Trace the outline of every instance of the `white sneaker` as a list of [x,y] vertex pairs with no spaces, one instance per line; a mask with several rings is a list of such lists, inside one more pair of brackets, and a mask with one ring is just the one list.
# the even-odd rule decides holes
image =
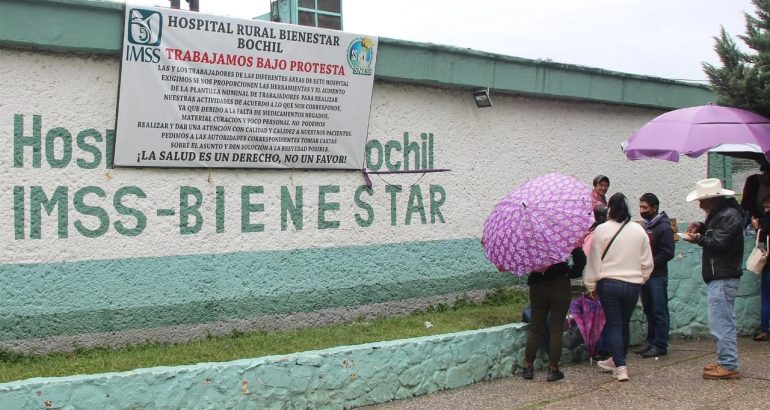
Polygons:
[[614,361],[612,357],[602,361],[598,361],[597,364],[600,368],[606,371],[614,371],[616,367],[614,363]]
[[618,366],[613,372],[613,377],[620,382],[628,381],[629,379],[628,375],[627,368],[626,366]]

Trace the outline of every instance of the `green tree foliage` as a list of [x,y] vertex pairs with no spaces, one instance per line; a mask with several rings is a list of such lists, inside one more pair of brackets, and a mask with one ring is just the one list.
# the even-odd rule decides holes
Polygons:
[[755,10],[755,15],[745,14],[746,22],[746,34],[736,36],[743,41],[750,51],[742,51],[728,33],[722,28],[719,36],[715,37],[715,50],[721,60],[721,68],[707,63],[703,63],[704,70],[717,97],[717,104],[742,108],[770,118],[770,0],[752,0]]

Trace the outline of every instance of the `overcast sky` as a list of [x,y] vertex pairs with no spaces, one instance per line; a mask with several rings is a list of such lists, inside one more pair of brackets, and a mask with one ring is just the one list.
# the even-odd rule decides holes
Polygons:
[[[722,25],[734,37],[745,32],[744,12],[754,12],[751,0],[442,0],[343,0],[343,22],[345,31],[398,39],[447,45],[532,59],[550,59],[556,62],[582,65],[630,73],[688,80],[706,80],[701,67],[702,62],[719,63],[713,50],[714,38]],[[199,0],[202,13],[242,18],[250,18],[269,12],[269,0]],[[129,4],[169,6],[166,0],[129,0]],[[182,0],[182,8],[187,8],[187,3]]]

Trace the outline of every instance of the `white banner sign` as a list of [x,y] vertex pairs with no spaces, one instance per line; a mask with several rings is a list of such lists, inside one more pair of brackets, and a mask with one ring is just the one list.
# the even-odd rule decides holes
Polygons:
[[314,168],[361,169],[363,165],[376,58],[377,38],[323,29],[253,20],[234,19],[170,9],[127,5],[120,82],[114,161],[118,166],[161,167],[281,168]]

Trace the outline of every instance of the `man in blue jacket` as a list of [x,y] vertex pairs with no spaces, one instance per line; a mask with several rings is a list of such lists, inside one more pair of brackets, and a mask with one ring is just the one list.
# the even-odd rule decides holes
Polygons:
[[707,286],[708,314],[709,329],[716,341],[717,349],[717,362],[704,367],[703,378],[715,380],[740,378],[738,357],[736,317],[734,307],[742,274],[743,248],[743,212],[736,200],[732,196],[735,192],[723,189],[720,179],[704,179],[696,183],[696,189],[687,195],[687,202],[698,200],[701,208],[708,214],[704,223],[691,223],[682,239],[702,247],[702,277]]
[[668,276],[667,262],[674,258],[674,239],[670,221],[665,212],[659,212],[659,199],[653,193],[645,193],[640,197],[639,202],[640,215],[644,220],[643,224],[650,238],[650,242],[654,263],[654,268],[648,281],[641,286],[641,298],[645,315],[647,319],[647,345],[634,352],[645,358],[656,357],[667,354],[670,321],[667,290]]

